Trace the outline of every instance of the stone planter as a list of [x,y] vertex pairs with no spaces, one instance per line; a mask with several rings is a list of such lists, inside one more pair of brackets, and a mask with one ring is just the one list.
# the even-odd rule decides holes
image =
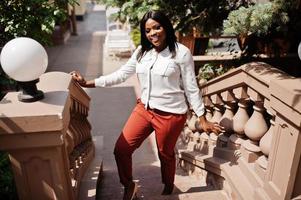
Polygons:
[[207,46],[208,48],[209,37],[196,37],[192,35],[182,36],[180,34],[179,38],[179,42],[181,43],[190,49],[192,54],[195,55],[204,55],[206,52]]
[[281,57],[286,55],[290,52],[291,46],[291,42],[286,38],[280,36],[268,35],[264,37],[259,37],[253,34],[249,35],[241,35],[237,36],[237,41],[240,48],[247,56],[251,56],[255,54],[263,54],[268,56],[269,57]]

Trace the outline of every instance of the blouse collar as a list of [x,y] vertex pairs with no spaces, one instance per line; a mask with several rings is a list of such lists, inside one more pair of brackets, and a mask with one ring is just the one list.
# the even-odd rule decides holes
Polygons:
[[169,55],[170,53],[169,47],[167,46],[166,48],[159,52],[157,52],[153,47],[151,50],[151,54],[154,55],[160,55],[164,56],[164,57]]

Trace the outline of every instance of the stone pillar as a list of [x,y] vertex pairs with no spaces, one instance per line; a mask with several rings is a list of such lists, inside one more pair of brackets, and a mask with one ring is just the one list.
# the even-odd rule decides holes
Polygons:
[[[219,123],[220,120],[223,114],[222,111],[223,103],[222,98],[219,94],[215,94],[211,96],[212,103],[214,104],[214,113],[210,121],[214,123]],[[209,135],[210,141],[211,148],[212,147],[216,146],[217,140],[217,134],[213,132],[212,131]]]
[[[40,200],[47,199],[60,199],[69,200],[77,198],[79,187],[80,177],[74,178],[71,170],[73,161],[71,154],[80,145],[85,153],[80,155],[81,157],[75,156],[74,160],[81,162],[76,174],[83,174],[94,154],[94,147],[91,138],[89,123],[86,120],[90,99],[84,91],[76,84],[71,80],[71,76],[65,73],[59,72],[51,72],[42,75],[39,82],[38,88],[44,92],[45,98],[40,101],[29,103],[22,103],[17,100],[17,92],[8,93],[1,104],[0,127],[0,149],[8,152],[11,163],[18,192],[19,199],[23,200],[34,199]],[[76,123],[78,119],[72,118],[72,109],[76,109],[81,114],[76,116],[82,118]],[[76,181],[76,185],[72,185],[72,179]],[[73,129],[69,126],[73,123]]]

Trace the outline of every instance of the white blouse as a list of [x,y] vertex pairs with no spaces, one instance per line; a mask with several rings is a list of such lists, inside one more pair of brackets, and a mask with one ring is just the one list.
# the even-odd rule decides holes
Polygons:
[[186,98],[197,116],[200,116],[204,114],[204,106],[199,88],[198,87],[195,76],[193,58],[188,48],[177,42],[178,47],[176,49],[176,56],[172,58],[172,53],[170,52],[168,47],[158,53],[153,49],[145,53],[145,54],[138,63],[137,55],[141,47],[138,47],[128,61],[116,71],[108,75],[101,76],[95,80],[95,86],[100,87],[112,86],[123,82],[136,72],[141,86],[141,100],[147,109],[147,106],[167,112],[178,114],[183,114],[187,112],[188,108],[186,101]]

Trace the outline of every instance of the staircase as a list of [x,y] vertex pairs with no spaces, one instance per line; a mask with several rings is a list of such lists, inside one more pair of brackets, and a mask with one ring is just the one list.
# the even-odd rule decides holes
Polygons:
[[[182,168],[178,162],[175,178],[175,187],[172,195],[164,196],[160,195],[164,186],[161,181],[160,163],[155,153],[154,135],[151,135],[133,155],[133,169],[134,181],[138,183],[138,199],[143,200],[198,200],[202,199],[211,200],[228,200],[227,196],[225,191],[217,189],[218,186],[210,184],[213,182],[207,181],[207,172],[195,170],[194,172],[201,172],[199,173],[191,173]],[[114,163],[114,159],[113,155],[108,155],[104,155],[104,169],[100,168],[99,172],[97,167],[91,170],[87,173],[89,177],[84,178],[84,180],[88,181],[83,184],[89,187],[92,184],[99,184],[95,189],[90,190],[90,194],[93,198],[87,198],[87,195],[81,196],[80,200],[87,199],[99,199],[121,200],[123,195],[123,187],[119,182],[117,169]],[[97,143],[94,140],[96,147],[97,150]],[[85,193],[89,195],[89,191]]]
[[[300,148],[301,141],[300,132],[300,115],[301,111],[300,96],[300,79],[294,79],[269,67],[259,63],[259,64],[244,66],[207,83],[204,97],[206,108],[219,107],[236,100],[246,98],[256,102],[262,101],[271,118],[275,120],[276,128],[267,167],[264,171],[254,163],[254,155],[248,152],[241,151],[242,155],[233,161],[234,151],[205,138],[200,134],[191,134],[189,142],[199,149],[190,151],[185,158],[186,165],[190,162],[191,166],[179,166],[176,172],[174,193],[169,196],[160,196],[163,186],[161,180],[160,169],[156,151],[156,146],[152,136],[144,142],[142,146],[133,155],[133,174],[139,186],[138,197],[143,200],[174,200],[195,199],[200,200],[253,199],[300,199],[300,192],[299,188],[301,179]],[[139,94],[136,79],[131,79],[124,84],[113,88],[99,88],[86,91],[92,99],[89,114],[89,120],[92,126],[92,136],[95,146],[95,158],[80,184],[80,200],[89,199],[120,200],[123,194],[123,189],[119,181],[113,153],[113,147],[122,127],[135,104],[136,98]],[[88,17],[82,22],[78,23],[78,36],[69,38],[67,45],[48,49],[49,59],[49,71],[63,71],[68,72],[75,70],[83,72],[85,77],[94,78],[102,74],[107,74],[113,71],[126,62],[128,59],[110,60],[103,56],[102,46],[105,34],[105,10],[97,9],[89,4],[88,9]],[[233,112],[237,112],[238,102],[236,102]],[[234,92],[236,98],[231,98]],[[207,158],[202,153],[207,154]]]

